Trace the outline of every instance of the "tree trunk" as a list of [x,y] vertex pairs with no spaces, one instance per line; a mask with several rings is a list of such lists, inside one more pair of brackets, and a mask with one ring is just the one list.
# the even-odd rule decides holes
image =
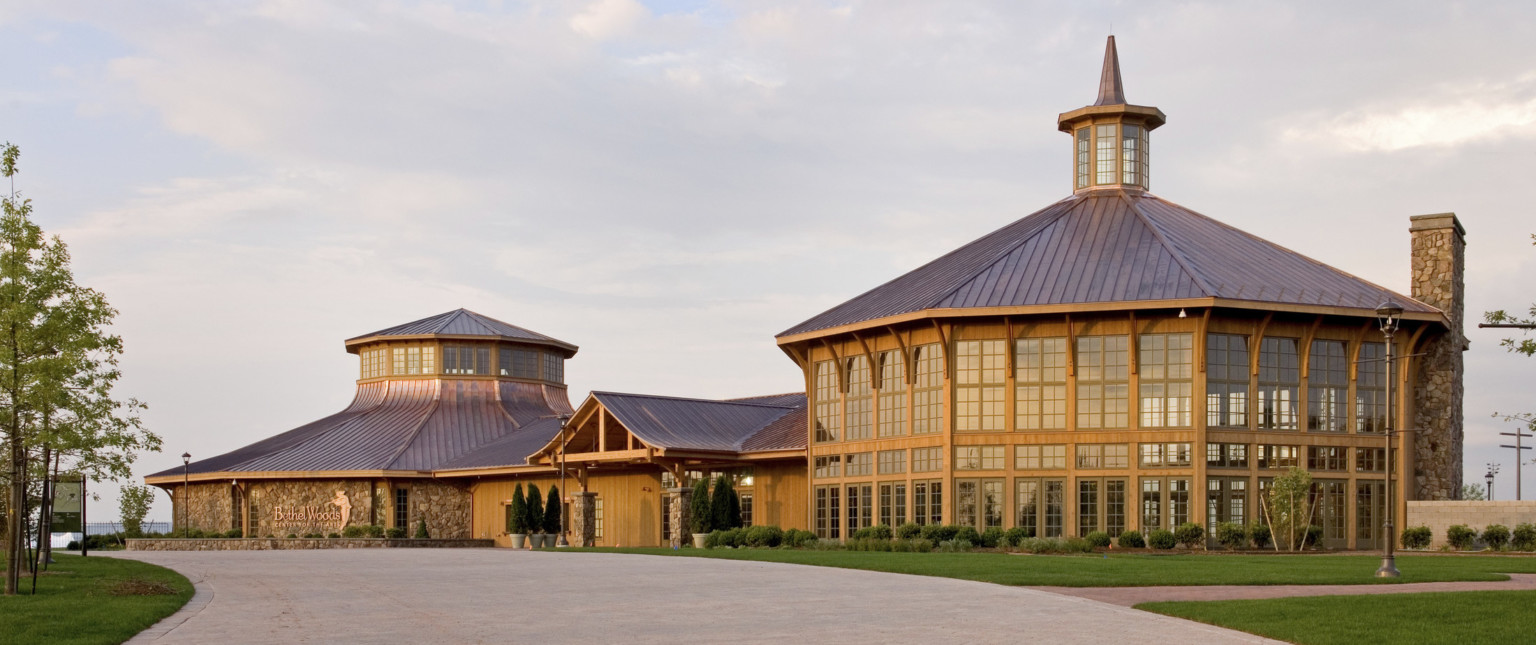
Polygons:
[[4,594],[8,596],[14,595],[18,592],[20,553],[23,537],[21,518],[24,500],[23,489],[24,484],[22,475],[25,461],[21,446],[21,440],[13,424],[9,438],[10,458],[10,479],[9,502],[6,521],[7,525],[5,584]]

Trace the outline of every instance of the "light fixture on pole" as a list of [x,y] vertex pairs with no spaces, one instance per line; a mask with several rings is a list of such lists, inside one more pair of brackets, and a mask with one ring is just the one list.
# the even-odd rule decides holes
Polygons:
[[186,519],[187,507],[189,502],[188,491],[188,481],[189,483],[188,469],[191,457],[190,453],[184,452],[182,456],[184,473],[184,484],[181,491],[182,495],[181,505],[181,527],[183,535],[188,534]]
[[1385,341],[1386,381],[1386,398],[1387,408],[1385,433],[1386,441],[1386,515],[1384,529],[1384,550],[1382,564],[1374,575],[1379,578],[1396,578],[1401,575],[1395,566],[1394,548],[1395,544],[1394,523],[1396,509],[1393,479],[1394,470],[1393,451],[1395,428],[1396,395],[1394,385],[1394,336],[1398,328],[1403,310],[1400,306],[1389,300],[1376,309],[1379,326]]
[[1499,465],[1490,461],[1487,465],[1487,470],[1485,475],[1486,485],[1485,499],[1489,501],[1494,501],[1493,488],[1495,477],[1498,473],[1500,469]]
[[562,548],[569,547],[566,535],[566,527],[569,523],[568,510],[565,500],[567,494],[566,483],[566,464],[565,460],[566,446],[566,434],[567,424],[572,415],[562,414],[557,417],[560,423],[560,468],[561,474],[560,491],[561,525],[558,530],[556,548]]

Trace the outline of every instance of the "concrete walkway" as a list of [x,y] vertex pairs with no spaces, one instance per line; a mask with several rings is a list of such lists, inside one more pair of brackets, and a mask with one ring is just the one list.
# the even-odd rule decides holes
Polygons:
[[1511,576],[1509,581],[1408,583],[1404,584],[1322,585],[1275,585],[1173,586],[1074,588],[1064,587],[1031,587],[1037,590],[1089,599],[1129,607],[1143,602],[1166,601],[1200,601],[1246,599],[1261,599],[1303,596],[1358,595],[1396,594],[1451,591],[1526,590],[1536,589],[1536,574],[1505,574]]
[[129,643],[381,643],[636,642],[762,643],[809,642],[1005,642],[1098,643],[1139,634],[1155,634],[1158,641],[1212,643],[1273,643],[1252,635],[1089,600],[1028,589],[949,579],[785,564],[618,554],[525,552],[502,549],[361,549],[357,550],[233,552],[122,552],[113,554],[171,567],[195,582],[202,598]]

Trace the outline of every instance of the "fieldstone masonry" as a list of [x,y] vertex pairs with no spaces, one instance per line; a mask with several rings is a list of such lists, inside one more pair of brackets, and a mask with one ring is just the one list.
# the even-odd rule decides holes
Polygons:
[[[186,526],[204,531],[225,531],[242,528],[247,503],[250,511],[250,537],[341,533],[340,506],[332,503],[339,491],[344,492],[350,504],[346,524],[390,526],[394,516],[392,487],[408,489],[407,527],[407,535],[413,535],[418,521],[425,519],[430,537],[453,539],[470,538],[471,494],[465,489],[439,481],[425,480],[395,480],[392,486],[369,480],[338,480],[266,480],[193,482],[186,492]],[[169,486],[174,500],[173,523],[177,529],[182,527],[182,486],[177,484]]]
[[692,489],[686,487],[668,489],[670,506],[668,510],[671,533],[668,537],[669,545],[675,549],[692,544],[691,533],[691,503]]
[[571,531],[572,535],[571,546],[580,547],[591,547],[596,545],[596,494],[589,492],[572,492],[571,497]]
[[1411,216],[1412,262],[1412,297],[1444,311],[1450,324],[1450,331],[1428,339],[1415,351],[1426,354],[1418,360],[1418,378],[1412,380],[1415,413],[1412,426],[1414,433],[1414,500],[1459,500],[1463,474],[1463,353],[1469,346],[1463,332],[1464,314],[1465,231],[1453,213]]

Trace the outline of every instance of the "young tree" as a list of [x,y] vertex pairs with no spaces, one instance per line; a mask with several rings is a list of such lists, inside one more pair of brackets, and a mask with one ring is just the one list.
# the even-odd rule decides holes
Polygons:
[[[1486,311],[1484,315],[1485,324],[1491,326],[1521,329],[1523,335],[1528,335],[1531,330],[1536,329],[1536,304],[1532,304],[1528,312],[1529,318],[1521,318],[1516,314],[1511,314],[1505,310]],[[1510,351],[1530,356],[1536,356],[1536,339],[1524,338],[1517,340],[1511,337],[1501,340],[1501,345],[1505,347]],[[1536,245],[1536,234],[1532,234],[1533,245]]]
[[1266,513],[1275,538],[1276,550],[1283,535],[1291,551],[1297,551],[1303,546],[1307,530],[1312,520],[1312,508],[1310,496],[1312,477],[1308,471],[1292,466],[1286,473],[1274,478],[1266,494],[1263,507]]
[[121,488],[119,500],[120,504],[120,516],[124,533],[127,537],[134,538],[142,537],[142,524],[150,509],[154,498],[153,490],[149,486],[135,485],[126,485]]
[[1483,487],[1476,484],[1468,483],[1464,483],[1462,487],[1461,500],[1466,501],[1481,501],[1485,500]]
[[562,511],[558,487],[552,485],[548,491],[543,517],[543,529],[546,534],[561,534],[561,521]]
[[20,150],[8,143],[0,150],[0,173],[12,181],[12,190],[0,209],[0,406],[0,440],[9,456],[7,474],[5,594],[16,593],[23,542],[23,515],[30,511],[26,493],[30,473],[47,473],[42,457],[55,451],[72,459],[69,468],[92,476],[117,480],[131,476],[130,466],[137,450],[159,450],[159,438],[143,429],[137,416],[143,405],[131,399],[126,404],[112,399],[111,390],[120,375],[117,366],[123,340],[107,332],[116,312],[99,292],[75,284],[67,248],[58,237],[48,238],[30,218],[32,205],[13,191]]
[[508,524],[507,529],[510,534],[524,534],[528,533],[526,499],[522,484],[518,482],[508,512]]

